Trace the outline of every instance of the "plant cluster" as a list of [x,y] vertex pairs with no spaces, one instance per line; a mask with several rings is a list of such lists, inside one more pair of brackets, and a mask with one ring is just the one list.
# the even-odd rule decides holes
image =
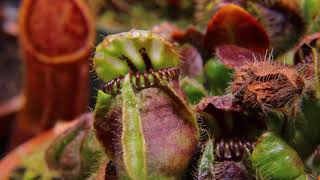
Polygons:
[[164,23],[155,27],[151,31],[135,30],[109,35],[96,47],[93,63],[93,68],[100,79],[104,81],[104,86],[98,91],[97,100],[93,115],[66,132],[53,142],[46,151],[45,155],[52,177],[58,176],[67,179],[103,178],[108,179],[131,179],[135,180],[150,179],[231,179],[235,180],[256,179],[302,180],[315,179],[320,175],[320,149],[319,112],[320,104],[319,57],[320,49],[318,28],[319,14],[314,8],[320,6],[320,1],[259,0],[237,1],[222,0],[218,1],[198,1],[198,20],[207,22],[206,30],[201,29],[202,24],[182,30],[169,23]]

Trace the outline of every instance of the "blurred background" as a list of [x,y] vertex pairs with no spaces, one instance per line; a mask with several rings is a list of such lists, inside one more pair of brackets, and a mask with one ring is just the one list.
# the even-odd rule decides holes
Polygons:
[[18,42],[17,38],[18,32],[17,21],[18,9],[20,2],[19,0],[12,0],[8,1],[0,1],[0,27],[1,25],[0,34],[0,98],[0,151],[1,157],[4,155],[5,147],[8,142],[11,127],[15,118],[15,114],[21,107],[20,95],[23,84],[22,65],[21,57],[19,51]]

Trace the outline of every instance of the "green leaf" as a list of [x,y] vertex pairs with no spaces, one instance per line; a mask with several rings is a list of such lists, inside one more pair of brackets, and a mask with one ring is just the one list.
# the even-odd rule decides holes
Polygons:
[[111,100],[112,96],[108,94],[105,94],[103,91],[99,90],[98,93],[97,100],[94,112],[94,117],[95,121],[100,120],[104,120],[105,114],[106,114],[111,103]]
[[130,178],[137,180],[141,180],[146,179],[147,174],[146,165],[146,157],[145,142],[142,130],[141,120],[139,114],[139,110],[136,98],[132,86],[130,82],[130,76],[126,75],[124,79],[123,89],[122,94],[123,98],[122,117],[122,122],[123,126],[121,140],[123,148],[123,157],[125,168]]
[[200,83],[193,79],[186,77],[180,82],[180,86],[186,94],[188,99],[189,103],[194,104],[198,103],[203,97],[207,96],[208,93],[207,92],[205,88]]
[[295,150],[285,143],[280,137],[276,135],[272,132],[267,132],[260,137],[257,141],[257,143],[252,153],[252,160],[253,164],[257,171],[259,177],[261,177],[264,179],[282,180],[283,179],[293,179],[297,178],[302,175],[305,174],[304,170],[304,166],[302,161],[298,155]]
[[198,168],[198,180],[199,178],[201,179],[210,176],[211,172],[212,173],[214,161],[214,147],[213,143],[211,139],[210,139],[206,142],[205,147],[205,148],[199,163]]
[[225,90],[228,86],[228,83],[231,81],[232,77],[233,70],[228,68],[223,64],[219,62],[215,59],[210,59],[206,64],[204,68],[204,71],[208,89],[214,95],[220,95],[225,94]]

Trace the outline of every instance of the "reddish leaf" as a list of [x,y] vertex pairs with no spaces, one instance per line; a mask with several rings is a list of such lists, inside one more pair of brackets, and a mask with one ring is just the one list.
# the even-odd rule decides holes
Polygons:
[[164,38],[170,41],[173,41],[172,34],[175,32],[180,32],[181,30],[175,25],[171,23],[167,22],[163,22],[163,23],[157,25],[152,28],[152,31],[158,34]]
[[255,59],[258,60],[262,59],[262,55],[258,53],[252,51],[248,49],[239,47],[240,46],[232,45],[221,45],[223,46],[218,46],[216,49],[216,55],[221,62],[227,66],[231,68],[237,68],[243,65],[247,62],[253,62]]
[[299,40],[302,35],[305,31],[306,25],[302,16],[301,11],[300,5],[298,0],[277,0],[272,3],[269,1],[253,1],[247,4],[246,8],[251,10],[250,12],[259,20],[267,32],[268,36],[270,40],[270,45],[274,50],[274,55],[278,55],[287,51],[293,47]]
[[198,31],[195,27],[190,27],[184,31],[180,30],[174,31],[172,34],[172,39],[180,43],[188,43],[194,46],[199,50],[202,50],[203,48],[203,36],[204,36],[202,32]]
[[195,110],[198,112],[207,112],[216,110],[227,111],[239,111],[240,109],[240,107],[232,102],[232,97],[227,95],[223,95],[225,96],[215,96],[209,97],[204,99],[196,105]]
[[213,52],[217,46],[229,44],[234,44],[257,52],[264,53],[269,47],[269,40],[268,36],[266,32],[260,23],[252,16],[246,11],[242,8],[236,5],[232,4],[228,4],[221,8],[217,12],[211,19],[208,24],[206,33],[204,37],[204,45],[208,51]]
[[199,76],[202,72],[203,68],[203,62],[202,58],[197,49],[192,46],[185,46],[181,48],[180,53],[181,57],[181,61],[182,61],[180,69],[182,74],[191,77],[195,77]]
[[[313,79],[313,78],[318,75],[315,75],[314,62],[314,56],[316,55],[318,59],[320,58],[318,54],[313,53],[313,48],[317,48],[317,45],[320,41],[320,33],[315,33],[315,34],[304,37],[302,41],[296,47],[294,51],[294,64],[300,66],[301,68],[301,73],[304,74],[305,78],[308,79]],[[319,49],[316,50],[319,51]]]
[[308,36],[304,37],[303,39],[298,45],[295,49],[294,58],[294,62],[295,64],[306,63],[312,63],[313,56],[312,49],[316,47],[317,41],[320,41],[320,33],[315,33],[315,34]]

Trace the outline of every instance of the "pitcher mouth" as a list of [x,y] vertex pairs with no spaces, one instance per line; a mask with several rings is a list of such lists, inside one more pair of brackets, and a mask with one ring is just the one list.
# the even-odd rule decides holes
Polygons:
[[202,127],[208,131],[208,135],[204,135],[205,139],[203,140],[212,140],[214,147],[214,156],[216,161],[236,161],[234,162],[242,161],[245,156],[253,151],[257,140],[268,128],[265,120],[265,116],[262,112],[256,111],[251,111],[247,109],[244,109],[232,100],[232,96],[228,95],[222,96],[214,96],[205,98],[196,105],[194,109],[198,114],[198,120]]
[[[152,69],[146,70],[143,72],[135,72],[131,71],[129,72],[130,78],[131,83],[136,90],[140,90],[145,88],[154,87],[158,85],[159,85],[160,81],[163,80],[169,81],[173,80],[177,80],[179,77],[180,71],[178,68],[172,67],[168,67],[170,68],[165,68],[156,70]],[[123,76],[119,76],[104,84],[103,89],[104,92],[108,94],[114,95],[121,94],[121,92],[123,84],[124,77]]]
[[[227,132],[230,131],[223,128],[224,126],[220,127],[222,132],[215,137],[213,136],[214,154],[217,161],[236,161],[234,162],[242,161],[246,154],[251,154],[255,147],[257,140],[267,129],[266,124],[259,119],[251,119],[247,121],[243,119],[237,119],[243,121],[232,128],[233,133]],[[254,124],[252,128],[257,128],[257,131],[253,134],[247,133],[248,129],[247,129],[250,124]],[[247,117],[250,118],[252,117]]]
[[241,161],[243,157],[243,156],[246,152],[250,152],[250,154],[253,150],[255,145],[255,141],[251,141],[246,139],[236,137],[234,138],[220,138],[214,141],[215,155],[218,161]]

